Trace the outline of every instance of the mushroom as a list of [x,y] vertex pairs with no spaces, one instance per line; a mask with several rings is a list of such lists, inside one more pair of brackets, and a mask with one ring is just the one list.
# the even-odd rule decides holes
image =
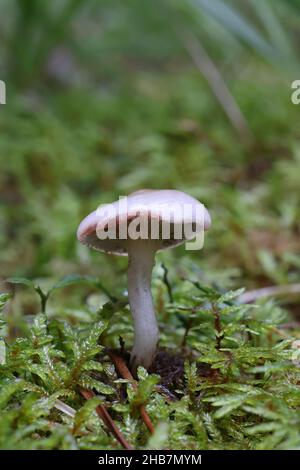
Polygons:
[[134,373],[139,365],[144,366],[147,370],[152,364],[156,351],[159,335],[155,312],[151,292],[151,278],[155,255],[157,251],[176,246],[199,236],[203,238],[203,232],[210,227],[211,221],[210,216],[204,205],[194,198],[183,192],[175,190],[139,190],[111,204],[102,205],[83,220],[78,228],[77,237],[80,242],[94,249],[112,254],[128,256],[128,297],[134,324],[134,343],[131,355],[130,365]]

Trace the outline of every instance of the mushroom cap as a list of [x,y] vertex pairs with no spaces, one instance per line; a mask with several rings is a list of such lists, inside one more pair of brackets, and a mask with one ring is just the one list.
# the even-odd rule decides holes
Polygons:
[[[119,230],[121,226],[125,227],[127,233],[128,225],[137,218],[142,222],[148,220],[148,228],[152,221],[160,224],[165,223],[170,225],[170,238],[166,239],[162,237],[161,224],[158,237],[158,251],[179,245],[190,239],[194,238],[196,233],[203,232],[203,230],[208,230],[211,224],[211,219],[209,213],[203,204],[191,196],[183,192],[176,190],[156,190],[144,189],[132,193],[126,198],[122,198],[110,204],[100,205],[98,208],[83,219],[78,228],[77,237],[80,242],[96,250],[118,255],[128,255],[127,248],[127,239],[121,238]],[[192,224],[193,228],[195,232],[193,237],[187,238],[183,230],[180,238],[174,236],[175,227],[183,226],[185,224]],[[110,238],[99,239],[99,231],[109,230],[109,227],[116,227],[115,231],[116,235],[114,239]]]

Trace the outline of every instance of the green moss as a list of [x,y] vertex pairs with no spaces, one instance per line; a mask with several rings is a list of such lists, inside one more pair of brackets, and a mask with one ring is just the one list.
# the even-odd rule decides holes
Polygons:
[[[245,27],[235,30],[197,9],[198,13],[183,2],[152,8],[147,1],[117,2],[112,11],[111,2],[96,2],[95,10],[81,11],[82,1],[66,2],[66,12],[49,6],[40,7],[33,1],[16,3],[15,16],[4,13],[3,36],[0,46],[2,69],[7,71],[8,99],[0,114],[0,254],[1,293],[0,302],[0,449],[111,449],[121,447],[107,431],[94,409],[104,403],[125,439],[135,448],[202,449],[292,449],[300,447],[299,382],[299,355],[294,340],[300,337],[297,295],[275,300],[261,300],[251,306],[239,303],[240,288],[253,289],[299,282],[300,154],[298,121],[300,108],[290,103],[290,81],[297,78],[296,59],[289,70],[286,61],[276,62],[286,75],[259,58],[259,54],[270,60],[261,39],[277,39],[257,8],[258,20],[236,1],[229,3],[257,32],[241,39]],[[130,352],[133,334],[126,294],[126,259],[96,253],[78,244],[75,234],[80,220],[99,205],[144,187],[182,189],[205,202],[214,220],[201,252],[185,252],[183,247],[159,254],[154,272],[153,293],[160,329],[160,357],[151,375],[140,369],[138,389],[118,377],[106,348],[120,348],[120,336]],[[248,142],[239,138],[201,73],[193,64],[175,30],[179,25],[195,34],[214,61],[247,120],[252,137]],[[285,27],[277,37],[279,52],[294,54],[292,37],[297,30],[297,15],[281,2],[276,14]],[[50,74],[46,65],[58,44],[63,44],[63,59],[72,66],[67,82]],[[151,437],[137,410],[144,403],[156,429]],[[78,387],[95,390],[97,396],[86,402]],[[0,8],[11,9],[8,0]]]

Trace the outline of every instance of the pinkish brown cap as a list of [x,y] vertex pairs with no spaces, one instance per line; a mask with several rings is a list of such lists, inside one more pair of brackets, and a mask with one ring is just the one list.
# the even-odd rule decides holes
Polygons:
[[[197,227],[197,231],[208,230],[211,224],[211,219],[209,213],[204,205],[191,196],[183,192],[176,190],[140,190],[130,194],[127,198],[123,198],[111,204],[103,205],[83,219],[79,226],[77,233],[78,240],[82,243],[97,250],[119,255],[127,255],[127,240],[120,237],[119,230],[121,226],[126,227],[137,218],[141,221],[145,220],[163,223],[170,224],[171,234],[170,239],[163,239],[160,230],[158,235],[159,243],[158,250],[169,248],[183,243],[189,239],[184,236],[184,231],[181,238],[174,238],[174,227],[186,224],[192,224]],[[99,231],[107,229],[110,226],[115,226],[117,230],[115,239],[108,238],[102,239],[99,238]]]

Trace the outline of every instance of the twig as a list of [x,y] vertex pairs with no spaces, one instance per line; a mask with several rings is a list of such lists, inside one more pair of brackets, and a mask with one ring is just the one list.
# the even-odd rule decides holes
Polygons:
[[[131,382],[134,389],[137,390],[137,384],[127,366],[122,356],[116,352],[109,350],[108,354],[114,364],[117,371],[120,376],[125,379]],[[154,432],[154,427],[148,414],[144,406],[142,404],[139,408],[139,411],[144,423],[152,435]]]
[[299,329],[300,327],[300,322],[294,321],[296,322],[290,322],[278,325],[278,328],[281,329]]
[[220,72],[217,67],[211,59],[202,45],[199,40],[188,31],[184,31],[176,31],[181,40],[183,45],[201,74],[204,76],[216,98],[217,99],[234,127],[238,132],[241,137],[247,138],[251,137],[250,129],[244,116],[233,96],[230,92]]
[[[102,420],[108,429],[114,436],[119,443],[121,444],[124,449],[129,450],[133,450],[132,446],[130,445],[115,424],[110,415],[106,409],[103,405],[98,405],[96,409],[97,414]],[[95,396],[95,393],[92,391],[79,388],[81,394],[87,401]]]
[[69,416],[69,417],[74,418],[76,413],[76,410],[71,407],[62,401],[58,399],[57,399],[54,406],[55,408]]
[[251,303],[260,298],[267,297],[279,296],[283,296],[293,294],[300,294],[300,285],[299,283],[293,284],[278,286],[272,286],[254,290],[243,293],[237,300],[241,303]]

